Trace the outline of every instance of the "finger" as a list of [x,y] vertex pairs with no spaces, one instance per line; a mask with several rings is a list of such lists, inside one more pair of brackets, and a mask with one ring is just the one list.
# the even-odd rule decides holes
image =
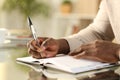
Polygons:
[[39,43],[37,45],[39,46],[47,39],[49,38],[43,37],[37,37],[36,41]]
[[80,48],[78,49],[77,49],[69,53],[68,54],[68,55],[73,56],[78,54],[82,52],[82,49]]
[[38,40],[43,41],[49,38],[47,37],[37,37]]
[[99,46],[98,43],[102,42],[99,40],[95,40],[95,41],[85,44],[84,44],[79,47],[84,48],[90,47],[95,48]]
[[105,62],[105,61],[97,57],[89,56],[82,56],[81,59],[91,60],[94,61],[101,62]]
[[[109,55],[102,54],[97,56],[97,57],[101,59],[102,62],[113,63],[117,62],[118,60],[119,62],[119,58],[117,58],[109,54]],[[107,57],[106,58],[106,56],[107,56]]]
[[51,57],[56,56],[57,52],[58,54],[58,49],[53,47],[54,46],[50,47],[49,47],[45,49],[42,53],[44,53],[46,57]]
[[42,58],[46,58],[47,56],[45,52],[41,52],[38,54],[40,54]]
[[91,45],[91,43],[87,44],[85,44],[80,46],[79,48],[74,50],[75,51],[70,52],[69,55],[72,56],[76,55],[82,52],[92,48]]
[[85,44],[80,46],[81,50],[84,50],[82,51],[93,48],[93,44],[89,43],[90,44]]
[[100,58],[100,57],[88,55],[86,52],[83,52],[79,54],[74,56],[73,57],[77,59],[83,59],[96,61],[101,62],[108,62],[108,61]]
[[77,59],[79,59],[85,56],[86,56],[86,51],[85,53],[84,51],[74,56],[73,57]]
[[53,42],[50,42],[54,39],[51,38],[47,38],[49,39],[44,40],[42,44],[41,43],[41,47],[47,47]]
[[75,55],[74,56],[74,57],[79,58],[85,56],[91,56],[96,57],[97,56],[97,52],[96,54],[95,49],[87,49],[89,50],[85,50]]
[[84,44],[80,46],[80,47],[69,53],[69,55],[73,56],[78,54],[90,48],[92,48],[92,43],[87,43],[89,44]]
[[28,48],[28,54],[32,54],[30,53],[31,51],[30,50],[32,49]]
[[34,56],[34,58],[46,58],[46,53],[42,52],[40,52],[40,53],[31,49],[28,50],[30,51],[28,51],[30,55]]
[[35,51],[37,51],[40,47],[36,45],[38,43],[34,40],[33,40],[30,45],[29,48]]
[[99,47],[97,48],[90,48],[87,50],[84,51],[88,54],[85,55],[88,56],[93,57],[93,61],[94,60],[102,62],[114,62],[118,61],[118,59],[112,55],[110,54],[102,53],[100,48]]
[[47,58],[56,56],[57,52],[58,51],[47,51],[43,52],[45,53]]
[[42,58],[40,54],[38,52],[31,50],[29,50],[29,54],[35,58]]
[[83,59],[90,60],[94,61],[105,62],[105,61],[97,57],[93,56],[89,56],[85,54],[85,52],[84,52],[82,53],[80,54],[82,55],[78,55],[74,56],[74,58],[79,59]]
[[98,51],[98,50],[93,48],[89,48],[85,50],[84,49],[84,53],[85,51],[87,56],[91,56],[95,57],[99,56]]
[[40,44],[38,49],[37,47],[37,51],[40,52],[46,51],[45,50],[48,46],[49,48],[50,40],[50,39],[45,39],[47,40],[42,41],[41,46]]
[[28,44],[28,45],[31,49],[36,51],[36,49],[39,53],[40,51],[39,50],[41,45],[44,41],[44,40],[48,38],[43,38],[39,37],[35,40],[31,40]]
[[27,44],[28,49],[29,48],[31,43],[34,39],[30,40]]
[[99,44],[101,41],[96,40],[96,41],[88,43],[89,44],[85,44],[81,45],[81,47],[83,50],[91,48],[96,48],[100,47]]

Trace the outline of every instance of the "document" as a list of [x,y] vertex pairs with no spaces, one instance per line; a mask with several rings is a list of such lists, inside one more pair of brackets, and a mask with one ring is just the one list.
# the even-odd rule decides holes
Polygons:
[[41,64],[47,67],[49,67],[61,70],[66,72],[73,73],[78,73],[92,70],[99,69],[107,67],[115,66],[113,65],[108,64],[110,63],[104,63],[93,61],[82,59],[76,59],[70,56],[66,55],[64,56],[54,57],[50,58],[40,59],[36,59],[30,56],[26,57],[18,58],[16,60],[21,62],[33,64],[37,64],[40,65]]

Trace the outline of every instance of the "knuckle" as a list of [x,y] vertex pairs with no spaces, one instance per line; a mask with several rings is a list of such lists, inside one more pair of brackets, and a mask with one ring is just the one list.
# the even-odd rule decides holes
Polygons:
[[100,40],[96,40],[93,44],[94,49],[95,48],[98,48],[100,45],[101,41]]
[[32,41],[36,41],[33,39],[29,41],[30,44],[34,42]]
[[34,45],[35,44],[35,40],[32,40],[30,43],[30,45]]
[[40,43],[41,43],[46,39],[42,37],[41,37],[37,37],[37,41]]
[[32,55],[33,58],[35,58],[37,57]]
[[95,54],[97,54],[101,51],[100,50],[96,48],[95,50]]
[[26,44],[28,49],[30,45],[28,41]]
[[29,55],[31,52],[31,50],[29,48],[28,51]]
[[54,39],[53,38],[49,38],[45,40],[48,40],[45,42],[50,43],[54,41]]
[[81,51],[85,49],[86,47],[86,45],[81,45],[78,49],[78,50],[82,50]]
[[84,44],[79,47],[79,48],[83,48],[85,45]]
[[28,49],[28,53],[30,53],[30,49]]
[[85,50],[84,53],[85,54],[89,53]]
[[27,47],[29,47],[33,40],[31,40],[27,42]]
[[31,49],[28,49],[28,53],[31,54],[33,53]]
[[94,47],[92,48],[98,48],[98,45],[96,44],[92,46]]
[[101,43],[100,42],[99,40],[95,40],[94,43],[95,44]]
[[96,49],[95,48],[94,53],[97,53],[98,51],[98,49]]

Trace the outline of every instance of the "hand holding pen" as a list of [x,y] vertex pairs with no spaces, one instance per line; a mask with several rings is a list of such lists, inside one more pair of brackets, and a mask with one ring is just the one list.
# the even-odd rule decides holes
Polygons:
[[58,40],[56,40],[52,38],[39,37],[37,38],[35,29],[34,28],[31,20],[29,16],[28,19],[28,20],[31,31],[33,35],[33,39],[34,38],[32,41],[28,42],[28,53],[34,57],[35,58],[44,58],[56,56],[56,54],[57,54],[59,49],[59,45],[57,41]]
[[56,40],[52,38],[38,37],[37,40],[33,40],[28,42],[28,53],[35,58],[44,58],[53,57],[57,55],[59,48],[59,46]]

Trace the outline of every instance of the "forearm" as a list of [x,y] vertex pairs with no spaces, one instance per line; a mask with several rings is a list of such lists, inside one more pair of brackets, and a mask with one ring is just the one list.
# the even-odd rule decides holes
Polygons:
[[114,37],[114,35],[110,24],[108,15],[106,11],[107,11],[106,4],[105,5],[105,0],[103,0],[97,15],[94,20],[93,23],[92,23],[86,28],[82,30],[78,33],[76,34],[65,38],[68,42],[70,46],[70,51],[72,51],[77,48],[81,46],[83,44],[85,44],[91,42],[95,40],[103,40],[112,41]]
[[66,39],[59,39],[57,40],[59,47],[58,54],[64,53],[62,54],[68,54],[70,52],[70,48],[68,43]]

